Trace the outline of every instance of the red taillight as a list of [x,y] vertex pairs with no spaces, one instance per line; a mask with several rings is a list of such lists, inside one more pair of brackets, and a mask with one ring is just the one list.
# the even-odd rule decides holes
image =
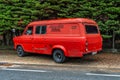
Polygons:
[[86,48],[87,49],[85,49],[87,53],[88,49],[88,42],[87,40],[85,44]]

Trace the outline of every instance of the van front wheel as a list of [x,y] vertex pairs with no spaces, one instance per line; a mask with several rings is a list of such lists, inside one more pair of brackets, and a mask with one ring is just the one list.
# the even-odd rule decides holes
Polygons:
[[58,49],[56,50],[54,50],[53,53],[53,58],[56,63],[61,63],[65,62],[66,57],[65,56],[63,51]]
[[22,47],[20,46],[18,46],[17,49],[17,53],[19,57],[24,57],[25,55],[25,53]]

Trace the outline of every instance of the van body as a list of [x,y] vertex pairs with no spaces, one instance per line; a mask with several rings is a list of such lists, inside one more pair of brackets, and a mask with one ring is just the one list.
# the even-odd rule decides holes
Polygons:
[[[90,19],[82,18],[69,18],[67,19],[47,20],[41,21],[37,21],[29,23],[25,29],[22,35],[20,36],[14,37],[13,42],[14,40],[14,47],[17,51],[19,56],[24,56],[25,54],[25,52],[35,53],[42,54],[53,55],[53,59],[57,62],[60,63],[65,61],[66,57],[81,57],[85,54],[93,53],[93,54],[98,52],[102,50],[102,38],[99,31],[98,26],[96,22]],[[55,60],[54,58],[56,58],[56,60]],[[62,58],[64,59],[61,59]]]

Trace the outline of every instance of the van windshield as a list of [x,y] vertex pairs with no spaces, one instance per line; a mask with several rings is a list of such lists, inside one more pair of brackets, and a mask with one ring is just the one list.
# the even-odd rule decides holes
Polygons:
[[98,32],[97,26],[91,25],[85,25],[86,33],[89,34],[97,34]]

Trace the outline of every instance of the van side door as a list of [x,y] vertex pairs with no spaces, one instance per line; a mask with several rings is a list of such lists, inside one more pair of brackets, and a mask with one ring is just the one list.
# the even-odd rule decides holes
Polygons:
[[46,45],[47,43],[45,39],[46,33],[46,27],[47,29],[46,25],[39,25],[35,27],[35,31],[34,42],[34,51],[37,53],[46,53],[47,48]]
[[22,38],[21,42],[22,41],[21,45],[22,44],[25,51],[28,52],[33,52],[33,36],[34,38],[33,33],[33,26],[28,26],[24,32]]

